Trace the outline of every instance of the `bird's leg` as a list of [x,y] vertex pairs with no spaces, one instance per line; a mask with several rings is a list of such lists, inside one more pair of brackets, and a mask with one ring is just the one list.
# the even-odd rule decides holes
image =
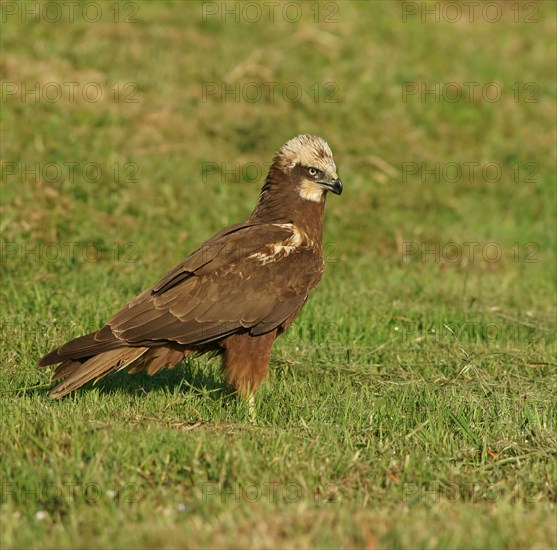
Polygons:
[[250,423],[251,423],[255,424],[256,420],[255,405],[255,395],[252,393],[250,393],[247,398],[248,410],[249,417]]
[[255,393],[262,382],[266,377],[268,372],[271,349],[277,333],[276,329],[268,333],[258,336],[252,336],[248,333],[233,334],[220,344],[224,351],[222,358],[222,366],[227,382],[237,391],[239,396],[247,400],[250,421],[254,423],[256,418],[255,411]]

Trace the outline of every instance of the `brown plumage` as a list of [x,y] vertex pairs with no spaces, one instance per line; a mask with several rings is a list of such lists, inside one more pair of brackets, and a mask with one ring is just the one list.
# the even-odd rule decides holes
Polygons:
[[142,293],[119,311],[99,330],[68,342],[45,356],[39,362],[40,366],[60,363],[53,374],[52,380],[64,379],[51,392],[51,397],[60,398],[91,380],[96,381],[110,372],[125,369],[132,374],[144,370],[152,375],[166,367],[173,368],[185,357],[210,351],[222,355],[222,365],[226,379],[241,395],[248,396],[253,394],[267,374],[271,350],[275,338],[287,329],[301,310],[310,291],[318,284],[323,272],[322,231],[326,191],[340,194],[343,190],[330,149],[321,137],[300,135],[286,143],[275,155],[257,204],[248,220],[220,231],[160,280],[158,284]]

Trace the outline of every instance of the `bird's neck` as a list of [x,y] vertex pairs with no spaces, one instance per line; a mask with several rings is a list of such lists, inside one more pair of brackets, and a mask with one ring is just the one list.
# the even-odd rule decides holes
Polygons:
[[292,223],[314,243],[321,245],[322,239],[325,199],[318,202],[303,198],[289,186],[279,184],[275,185],[273,181],[273,174],[271,171],[262,190],[258,203],[250,217],[249,221],[259,223]]

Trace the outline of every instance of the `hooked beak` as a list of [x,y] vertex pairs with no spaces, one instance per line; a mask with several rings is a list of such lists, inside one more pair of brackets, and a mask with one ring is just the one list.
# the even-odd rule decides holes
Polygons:
[[324,179],[317,182],[328,190],[332,191],[335,195],[341,195],[343,189],[343,185],[341,181],[335,173],[332,178],[328,179]]

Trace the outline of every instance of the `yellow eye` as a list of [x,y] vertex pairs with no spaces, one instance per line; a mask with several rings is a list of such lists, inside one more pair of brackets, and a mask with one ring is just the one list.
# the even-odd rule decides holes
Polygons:
[[317,173],[317,169],[316,169],[312,167],[310,167],[308,171],[311,176],[315,176]]

